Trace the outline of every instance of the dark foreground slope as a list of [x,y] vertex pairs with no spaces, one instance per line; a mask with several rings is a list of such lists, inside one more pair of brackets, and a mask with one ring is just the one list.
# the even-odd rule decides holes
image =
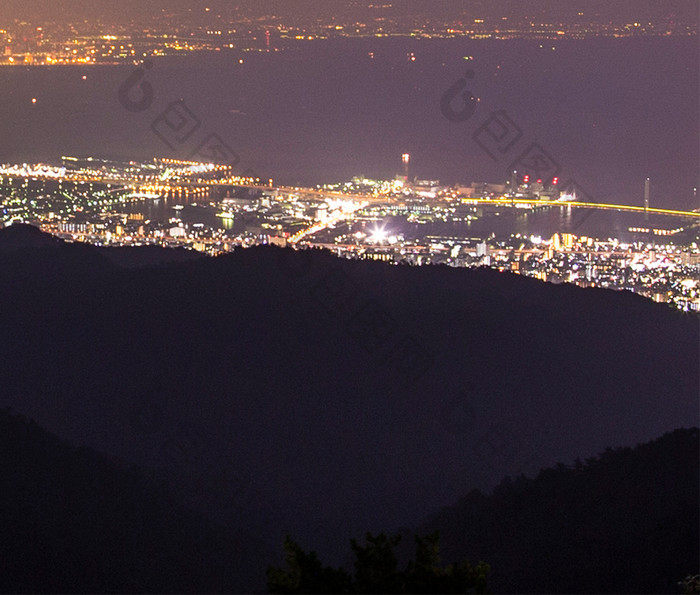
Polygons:
[[[698,568],[699,429],[675,431],[634,449],[607,450],[603,455],[569,467],[561,465],[540,472],[535,479],[504,480],[490,496],[475,491],[436,514],[420,527],[419,535],[439,529],[442,561],[488,560],[491,567],[487,582],[494,592],[529,593],[679,593],[677,582]],[[258,542],[182,508],[175,498],[137,470],[128,470],[85,448],[75,448],[22,417],[0,409],[0,592],[148,592],[229,592],[241,590],[241,581],[255,582],[263,553]],[[319,592],[332,592],[332,587],[314,579]],[[408,534],[401,545],[410,547],[414,540]]]
[[303,546],[341,554],[349,537],[409,523],[477,488],[491,488],[505,475],[518,475],[599,452],[608,446],[642,443],[677,427],[698,426],[698,317],[686,316],[631,294],[552,285],[487,270],[391,267],[377,263],[342,261],[326,253],[254,248],[223,257],[130,268],[117,267],[113,253],[83,245],[58,243],[24,228],[0,230],[0,377],[2,384],[1,406],[10,406],[61,437],[159,473],[169,487],[211,517],[254,532],[277,549],[286,530],[299,538]]
[[130,593],[153,592],[180,593],[231,592],[247,569],[255,566],[256,543],[183,509],[174,498],[136,470],[127,470],[86,448],[76,448],[50,434],[25,418],[0,409],[0,592],[85,593],[119,592]]
[[654,441],[634,448],[608,449],[600,456],[568,466],[562,465],[542,471],[534,478],[507,478],[488,497],[477,490],[433,516],[421,527],[421,532],[440,530],[442,553],[445,559],[486,559],[491,565],[490,586],[495,592],[546,593],[681,593],[678,582],[699,569],[700,551],[700,445],[698,428],[674,431]]

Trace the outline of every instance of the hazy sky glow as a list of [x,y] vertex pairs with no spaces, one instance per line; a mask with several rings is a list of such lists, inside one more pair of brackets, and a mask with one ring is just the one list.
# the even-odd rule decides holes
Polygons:
[[462,11],[474,9],[485,12],[485,16],[497,13],[501,15],[519,16],[543,13],[554,18],[574,17],[578,11],[608,19],[645,19],[672,15],[676,18],[696,22],[698,17],[696,0],[616,0],[612,2],[605,0],[385,0],[375,3],[370,0],[160,0],[144,3],[139,0],[32,0],[28,2],[21,0],[3,0],[0,12],[0,20],[19,18],[35,20],[84,17],[89,18],[101,17],[121,20],[137,18],[162,9],[171,10],[191,9],[200,11],[209,6],[213,11],[226,11],[238,8],[263,14],[294,15],[311,18],[321,16],[355,14],[359,17],[376,13],[376,9],[367,9],[371,4],[390,5],[395,13],[418,12],[451,15],[459,15]]

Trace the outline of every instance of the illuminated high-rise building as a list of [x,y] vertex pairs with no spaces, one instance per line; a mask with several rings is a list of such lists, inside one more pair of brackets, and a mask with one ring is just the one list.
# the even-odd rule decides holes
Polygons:
[[408,182],[409,178],[409,170],[410,154],[406,153],[405,153],[403,154],[402,155],[402,161],[404,174],[404,178],[405,182]]
[[551,245],[553,250],[558,251],[562,248],[561,247],[560,237],[558,233],[556,233],[552,236],[551,241]]

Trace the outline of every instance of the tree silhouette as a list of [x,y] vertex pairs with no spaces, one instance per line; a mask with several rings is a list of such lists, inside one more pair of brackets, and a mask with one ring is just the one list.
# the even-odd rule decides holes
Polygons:
[[330,567],[323,567],[315,552],[305,553],[301,547],[287,535],[284,543],[285,557],[287,569],[270,567],[267,572],[268,582],[268,588],[271,593],[285,594],[302,593],[316,594],[325,593],[348,593],[350,586],[350,576],[342,569],[334,569]]
[[681,586],[683,595],[690,595],[700,593],[700,573],[695,575],[688,575],[684,580],[679,582],[680,587]]
[[[700,511],[697,504],[700,491],[700,431],[696,428],[676,429],[653,441],[630,448],[608,448],[601,455],[567,465],[559,464],[541,471],[534,477],[505,478],[490,496],[474,490],[452,506],[443,508],[416,529],[419,534],[439,530],[444,554],[453,560],[483,556],[492,566],[488,584],[497,592],[546,593],[670,593],[684,589],[691,593],[698,566]],[[679,585],[678,580],[690,573],[691,577]]]
[[305,553],[301,547],[288,536],[284,542],[286,569],[273,567],[268,568],[268,589],[270,593],[387,593],[395,594],[412,593],[489,593],[485,578],[490,568],[483,561],[474,567],[467,561],[442,568],[439,551],[439,534],[437,531],[425,537],[416,536],[416,549],[415,560],[409,561],[405,570],[399,570],[395,550],[402,537],[398,535],[389,537],[383,533],[375,536],[368,532],[365,537],[366,544],[362,545],[353,539],[350,544],[355,557],[354,568],[356,573],[352,577],[343,569],[324,567],[315,552]]
[[489,593],[485,577],[489,571],[489,565],[482,562],[473,567],[467,560],[442,568],[439,550],[439,530],[424,537],[416,535],[416,552],[415,561],[410,561],[405,574],[407,583],[404,593],[447,593],[451,594],[466,593]]

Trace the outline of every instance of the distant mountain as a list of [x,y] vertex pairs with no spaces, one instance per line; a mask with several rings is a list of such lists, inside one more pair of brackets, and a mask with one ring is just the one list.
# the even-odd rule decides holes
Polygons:
[[[392,266],[372,262],[339,260],[328,252],[256,247],[221,257],[152,264],[171,259],[172,252],[150,252],[142,263],[136,252],[128,254],[129,266],[119,266],[112,250],[45,239],[48,244],[2,250],[11,229],[0,230],[0,403],[32,419],[57,436],[158,476],[168,491],[211,520],[259,536],[266,551],[278,551],[285,533],[292,533],[303,547],[328,553],[327,564],[340,564],[350,537],[412,524],[476,488],[489,490],[506,475],[532,474],[559,461],[570,463],[614,445],[635,445],[679,427],[699,426],[699,319],[629,293],[555,285],[486,269]],[[258,556],[261,584],[268,559]]]
[[673,431],[658,439],[634,448],[607,449],[601,456],[544,470],[534,478],[506,478],[488,497],[477,490],[434,515],[421,527],[421,531],[440,531],[443,560],[484,559],[492,565],[489,583],[494,592],[527,593],[681,593],[678,582],[700,571],[700,444],[698,428]]

